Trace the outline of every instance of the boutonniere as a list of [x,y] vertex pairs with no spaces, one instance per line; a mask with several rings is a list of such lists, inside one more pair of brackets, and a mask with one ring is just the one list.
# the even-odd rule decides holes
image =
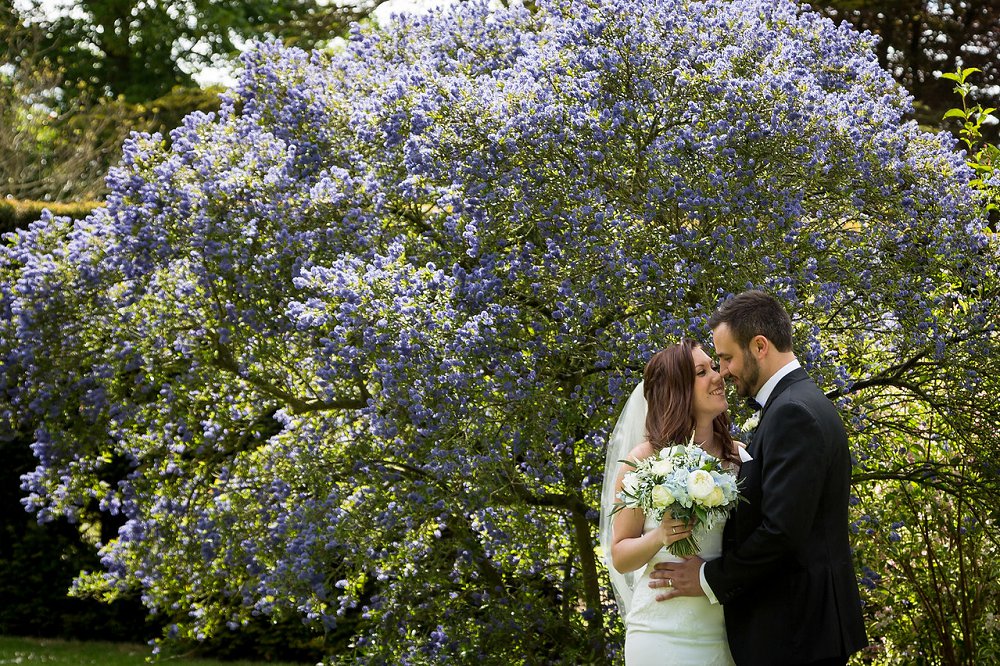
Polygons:
[[742,423],[740,427],[741,432],[750,433],[758,427],[761,416],[761,412],[756,412]]

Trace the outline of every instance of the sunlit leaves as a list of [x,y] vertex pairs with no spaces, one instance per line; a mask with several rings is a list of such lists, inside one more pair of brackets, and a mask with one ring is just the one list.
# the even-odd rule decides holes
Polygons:
[[[36,432],[39,467],[24,483],[39,510],[71,512],[94,496],[129,522],[105,550],[106,586],[138,585],[151,609],[178,614],[176,632],[197,636],[257,614],[299,615],[320,632],[350,616],[360,620],[352,657],[375,662],[493,659],[584,662],[616,653],[622,629],[592,553],[605,441],[618,408],[650,353],[684,334],[706,339],[705,318],[723,296],[754,285],[777,292],[794,315],[798,354],[843,409],[851,424],[861,472],[896,471],[897,460],[871,448],[876,432],[918,433],[914,415],[936,407],[944,394],[970,404],[971,384],[948,380],[951,358],[970,358],[988,348],[997,259],[965,183],[971,172],[947,141],[900,122],[906,98],[874,61],[870,40],[787,4],[764,2],[620,2],[552,4],[535,13],[472,3],[400,22],[386,31],[358,29],[343,51],[330,57],[263,43],[247,56],[240,82],[217,116],[193,115],[170,138],[134,136],[111,179],[108,206],[72,232],[51,220],[10,242],[0,264],[3,306],[11,316],[0,325],[6,407]],[[84,394],[100,408],[84,438],[67,416],[85,405]],[[108,454],[129,464],[126,478],[99,479]]]

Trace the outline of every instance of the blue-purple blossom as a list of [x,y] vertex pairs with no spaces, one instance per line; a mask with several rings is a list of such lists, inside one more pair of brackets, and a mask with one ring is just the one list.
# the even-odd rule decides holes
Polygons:
[[[262,42],[244,56],[242,74],[217,115],[193,114],[169,137],[134,134],[109,179],[106,205],[77,223],[48,215],[10,239],[0,254],[2,405],[5,417],[34,432],[38,468],[23,478],[26,506],[41,517],[76,515],[94,501],[125,520],[117,539],[101,546],[105,571],[81,578],[84,589],[139,588],[150,611],[183,612],[170,632],[193,638],[245,624],[255,615],[294,614],[325,632],[349,615],[362,618],[353,641],[359,661],[409,663],[476,657],[544,662],[615,654],[622,636],[596,546],[596,514],[607,434],[650,353],[687,335],[706,339],[705,319],[725,296],[754,286],[777,293],[794,316],[799,356],[848,414],[859,465],[877,454],[877,435],[865,434],[875,403],[851,400],[853,389],[913,355],[942,359],[957,347],[974,356],[994,318],[997,296],[969,296],[996,275],[997,255],[975,210],[969,170],[948,140],[902,120],[909,98],[876,63],[872,40],[786,2],[755,0],[565,2],[543,2],[537,12],[472,2],[420,16],[400,16],[390,28],[357,27],[344,48],[328,55]],[[125,461],[124,478],[109,480],[103,472],[114,461]],[[530,642],[537,634],[561,637],[552,644]]]

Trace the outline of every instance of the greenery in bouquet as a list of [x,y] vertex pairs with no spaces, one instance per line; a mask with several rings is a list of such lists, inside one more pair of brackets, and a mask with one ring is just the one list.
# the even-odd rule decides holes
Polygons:
[[740,499],[738,484],[735,474],[725,469],[721,460],[709,454],[692,441],[685,445],[677,445],[663,448],[659,453],[640,460],[622,460],[633,469],[624,475],[622,489],[612,513],[625,509],[638,509],[660,521],[668,510],[674,517],[696,525],[691,536],[667,546],[668,552],[683,557],[695,555],[699,552],[698,536],[712,528],[718,520],[725,518]]

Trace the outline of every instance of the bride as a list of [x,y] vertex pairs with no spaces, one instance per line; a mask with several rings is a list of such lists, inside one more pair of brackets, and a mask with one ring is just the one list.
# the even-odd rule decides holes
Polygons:
[[[636,509],[624,509],[610,516],[627,468],[619,462],[624,458],[643,459],[670,445],[688,443],[692,432],[704,450],[735,469],[748,457],[729,433],[724,381],[708,356],[695,341],[686,339],[653,355],[645,367],[643,380],[630,397],[614,430],[609,444],[601,509],[601,539],[606,557],[610,554],[610,573],[615,594],[626,625],[625,666],[654,665],[728,665],[734,663],[727,642],[722,605],[711,604],[707,597],[678,597],[662,602],[655,601],[656,591],[648,587],[650,573],[657,562],[680,559],[667,552],[666,546],[692,535],[692,527],[666,513],[660,522]],[[723,521],[718,521],[709,532],[693,525],[694,536],[700,548],[698,556],[707,561],[721,556]]]

